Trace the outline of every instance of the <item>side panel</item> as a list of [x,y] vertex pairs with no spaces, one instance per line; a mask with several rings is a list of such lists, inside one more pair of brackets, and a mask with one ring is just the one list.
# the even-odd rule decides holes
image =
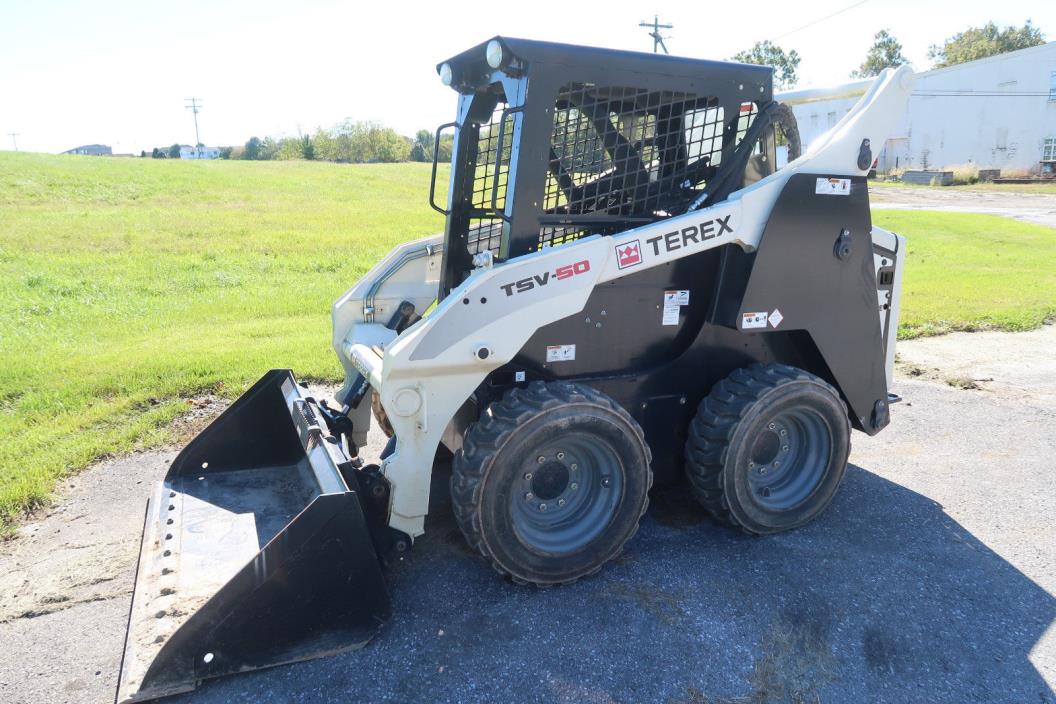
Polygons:
[[[743,301],[735,324],[747,335],[765,335],[774,330],[807,332],[818,348],[834,382],[850,407],[853,426],[873,435],[888,423],[884,345],[877,308],[877,287],[867,185],[864,177],[850,178],[850,189],[824,189],[828,174],[797,174],[790,177],[777,201],[762,236]],[[838,241],[843,233],[850,250],[845,256],[837,256]],[[752,314],[763,314],[767,319],[758,327],[754,327]]]

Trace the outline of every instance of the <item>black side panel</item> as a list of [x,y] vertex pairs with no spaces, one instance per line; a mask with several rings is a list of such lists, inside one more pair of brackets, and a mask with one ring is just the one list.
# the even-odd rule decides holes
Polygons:
[[[743,314],[781,311],[777,331],[805,330],[813,340],[836,384],[850,407],[853,426],[873,435],[887,424],[886,400],[887,392],[871,234],[871,222],[866,179],[853,177],[848,195],[816,194],[817,182],[829,175],[796,174],[789,179],[771,214],[761,240],[737,319],[721,322],[739,327],[745,335],[772,334],[776,327],[769,323],[763,329],[744,328]],[[840,251],[837,242],[845,231],[844,244],[849,237],[850,252]]]

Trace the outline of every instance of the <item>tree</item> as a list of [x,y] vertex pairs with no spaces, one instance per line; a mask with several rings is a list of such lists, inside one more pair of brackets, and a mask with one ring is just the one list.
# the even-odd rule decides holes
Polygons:
[[433,148],[433,135],[427,130],[418,130],[415,136],[410,153],[410,160],[420,162],[431,161]]
[[315,149],[310,135],[304,134],[300,138],[301,157],[306,160],[313,160],[316,158]]
[[935,62],[934,68],[941,68],[1034,46],[1044,43],[1044,36],[1040,29],[1033,26],[1029,18],[1021,28],[1009,26],[1002,30],[992,21],[981,27],[972,27],[945,40],[943,46],[931,45],[927,57]]
[[164,150],[159,149],[155,147],[152,151],[151,157],[155,159],[163,159],[167,157]]
[[277,158],[281,145],[279,141],[274,138],[269,136],[264,139],[261,143],[258,159],[263,160],[273,160]]
[[174,144],[169,147],[168,152],[168,158],[180,158],[180,144]]
[[851,77],[867,78],[879,75],[885,68],[893,68],[909,62],[902,53],[902,44],[885,29],[881,29],[874,37],[874,42],[868,51],[865,59],[859,68],[851,73]]
[[219,155],[221,159],[227,160],[232,159],[233,147],[227,146],[220,149]]
[[732,57],[732,60],[745,63],[770,66],[774,68],[777,87],[781,89],[792,88],[798,80],[797,72],[801,59],[798,53],[794,50],[787,52],[767,39],[756,43],[750,50],[740,52]]
[[244,144],[243,159],[248,160],[257,160],[261,158],[260,155],[262,145],[262,141],[257,137],[253,136]]

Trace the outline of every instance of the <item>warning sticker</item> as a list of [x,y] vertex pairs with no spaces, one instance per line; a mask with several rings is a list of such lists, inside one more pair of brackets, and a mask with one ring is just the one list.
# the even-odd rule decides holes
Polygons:
[[771,312],[768,318],[769,324],[776,329],[783,319],[783,316],[779,309],[775,308],[773,312]]
[[742,314],[742,329],[758,329],[767,328],[768,312],[763,311],[761,312],[747,312]]
[[568,345],[551,345],[546,347],[546,362],[574,361],[576,357],[576,344]]
[[663,309],[662,326],[678,325],[680,315],[681,307],[689,304],[689,290],[673,290],[671,291],[665,291],[663,295]]
[[848,196],[850,193],[851,180],[847,178],[817,178],[815,194]]

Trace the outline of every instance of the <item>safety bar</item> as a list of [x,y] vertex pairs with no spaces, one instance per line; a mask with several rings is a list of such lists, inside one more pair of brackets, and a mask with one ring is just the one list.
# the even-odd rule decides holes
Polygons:
[[[513,114],[523,112],[524,106],[520,106],[508,107],[501,113],[499,122],[500,128],[497,140],[495,161],[494,162],[494,173],[491,197],[491,206],[492,210],[497,210],[497,195],[502,162],[505,137],[505,127],[507,117]],[[507,175],[507,185],[509,179]]]
[[435,204],[435,186],[437,171],[439,149],[442,131],[447,128],[452,127],[460,130],[460,124],[456,122],[451,122],[440,125],[435,132],[434,144],[432,168],[429,192],[429,204],[432,208],[446,217],[451,212],[440,207]]

